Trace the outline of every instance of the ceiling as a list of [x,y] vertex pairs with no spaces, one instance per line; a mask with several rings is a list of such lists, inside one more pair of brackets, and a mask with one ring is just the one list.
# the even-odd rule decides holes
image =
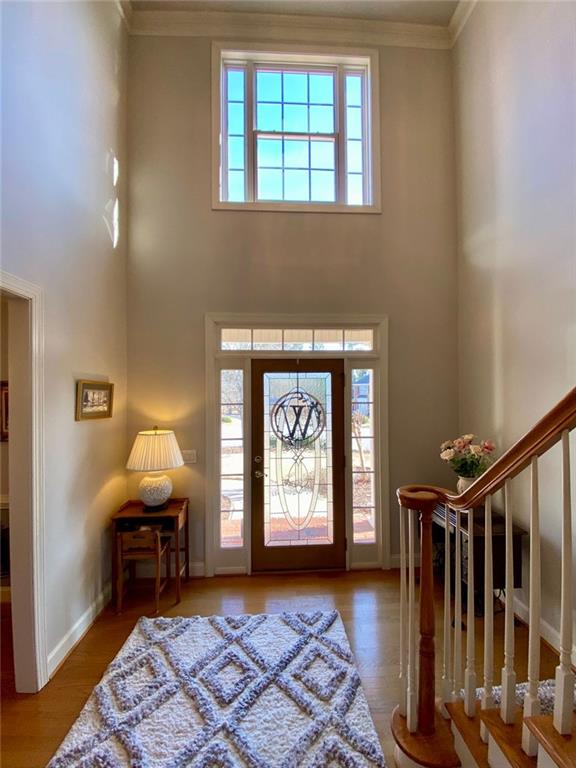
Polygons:
[[269,13],[363,19],[402,23],[422,24],[447,27],[459,0],[130,0],[134,11],[150,10],[175,11],[228,11],[252,13]]

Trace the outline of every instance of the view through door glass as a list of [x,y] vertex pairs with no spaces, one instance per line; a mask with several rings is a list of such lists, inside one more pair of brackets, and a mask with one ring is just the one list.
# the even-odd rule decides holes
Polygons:
[[253,360],[253,395],[252,406],[253,422],[252,493],[253,505],[252,528],[252,566],[254,571],[313,568],[338,568],[345,565],[343,402],[343,364],[342,360],[287,361]]

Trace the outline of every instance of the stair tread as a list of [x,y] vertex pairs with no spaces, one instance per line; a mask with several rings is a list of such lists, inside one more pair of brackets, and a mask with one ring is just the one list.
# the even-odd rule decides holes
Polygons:
[[564,736],[558,733],[554,727],[553,722],[553,717],[549,715],[538,715],[525,718],[525,722],[528,727],[535,736],[540,744],[560,768],[575,768],[576,764],[576,713],[573,713],[573,721],[572,734]]
[[479,768],[489,768],[488,755],[488,745],[482,741],[480,734],[480,729],[481,721],[479,715],[481,708],[481,704],[479,700],[476,704],[476,715],[470,718],[465,711],[463,701],[449,702],[445,706],[451,718],[466,744]]
[[522,710],[518,708],[514,724],[507,724],[502,721],[499,709],[487,709],[480,712],[480,719],[485,723],[490,735],[495,741],[513,768],[537,768],[537,758],[529,756],[522,750],[522,738],[523,716]]

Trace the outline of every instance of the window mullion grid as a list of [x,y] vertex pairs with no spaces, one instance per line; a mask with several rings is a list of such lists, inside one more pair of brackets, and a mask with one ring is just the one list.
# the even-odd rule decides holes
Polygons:
[[362,87],[361,91],[363,100],[362,105],[362,156],[363,162],[362,166],[363,170],[363,205],[367,205],[371,204],[370,174],[368,169],[372,166],[371,153],[371,132],[369,131],[370,117],[370,100],[368,92],[368,80],[366,67],[360,71],[362,82]]
[[[335,77],[334,97],[335,125],[335,134],[304,134],[280,131],[272,134],[282,141],[282,202],[285,198],[285,139],[294,136],[308,141],[308,202],[311,202],[311,174],[312,170],[311,153],[311,141],[324,139],[335,142],[336,204],[347,205],[347,133],[346,110],[346,74],[358,74],[362,81],[362,149],[363,205],[371,204],[372,190],[370,174],[371,166],[370,103],[368,67],[349,65],[343,62],[332,66],[318,67],[318,71],[331,71]],[[228,112],[227,73],[230,68],[244,69],[245,73],[245,198],[247,202],[258,202],[258,173],[257,144],[259,135],[256,117],[256,70],[262,67],[262,62],[247,61],[225,61],[223,68],[221,111],[221,148],[222,158],[220,171],[221,175],[220,181],[223,199],[228,199]],[[310,67],[306,65],[274,63],[266,66],[267,70],[283,72],[287,68],[292,71],[305,71],[308,78],[308,114],[310,110]],[[284,81],[281,77],[281,108],[282,130],[284,127]],[[267,130],[262,136],[269,134]]]
[[336,125],[336,148],[337,152],[336,165],[337,202],[341,204],[346,204],[347,200],[346,189],[347,171],[346,164],[346,153],[345,86],[344,70],[342,65],[338,65],[337,72],[337,81],[335,98],[337,106]]
[[281,116],[281,168],[282,190],[282,201],[285,201],[285,156],[284,158],[285,148],[284,129],[285,125],[284,120],[284,111],[285,107],[284,102],[284,75],[281,69],[280,74],[280,94]]
[[221,88],[223,96],[220,103],[221,115],[220,146],[221,153],[220,174],[220,200],[228,200],[228,102],[228,76],[229,66],[225,64],[222,68],[221,73]]
[[254,65],[249,61],[246,65],[245,84],[245,134],[246,138],[245,145],[245,164],[246,170],[245,183],[246,197],[247,201],[252,202],[256,201],[256,186],[257,182],[256,175],[256,166],[257,158],[255,112],[254,85]]

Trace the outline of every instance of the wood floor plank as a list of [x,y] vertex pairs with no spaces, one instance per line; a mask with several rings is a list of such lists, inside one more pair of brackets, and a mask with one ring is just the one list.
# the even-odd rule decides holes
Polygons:
[[[340,610],[378,734],[389,765],[393,765],[393,741],[390,730],[392,713],[399,700],[398,664],[399,610],[399,571],[356,571],[348,573],[298,574],[222,577],[210,579],[193,579],[183,585],[182,602],[175,607],[173,592],[167,591],[161,596],[161,616],[234,615],[245,613],[276,613],[284,611]],[[106,609],[42,691],[34,695],[15,694],[12,674],[9,621],[2,621],[2,691],[1,734],[2,768],[42,768],[58,747],[111,660],[120,649],[140,615],[153,615],[153,594],[148,584],[128,595],[124,613],[118,617],[110,607]],[[516,655],[518,680],[526,679],[527,632],[524,627],[518,627],[516,633]],[[441,585],[438,584],[436,611],[436,648],[442,648]],[[495,668],[500,665],[503,630],[502,616],[496,616]],[[552,673],[557,660],[549,650],[543,648],[542,666],[543,676]],[[482,648],[479,640],[476,657],[479,672],[482,664]],[[437,691],[441,673],[441,657],[437,654]],[[480,618],[475,636],[482,636]]]

